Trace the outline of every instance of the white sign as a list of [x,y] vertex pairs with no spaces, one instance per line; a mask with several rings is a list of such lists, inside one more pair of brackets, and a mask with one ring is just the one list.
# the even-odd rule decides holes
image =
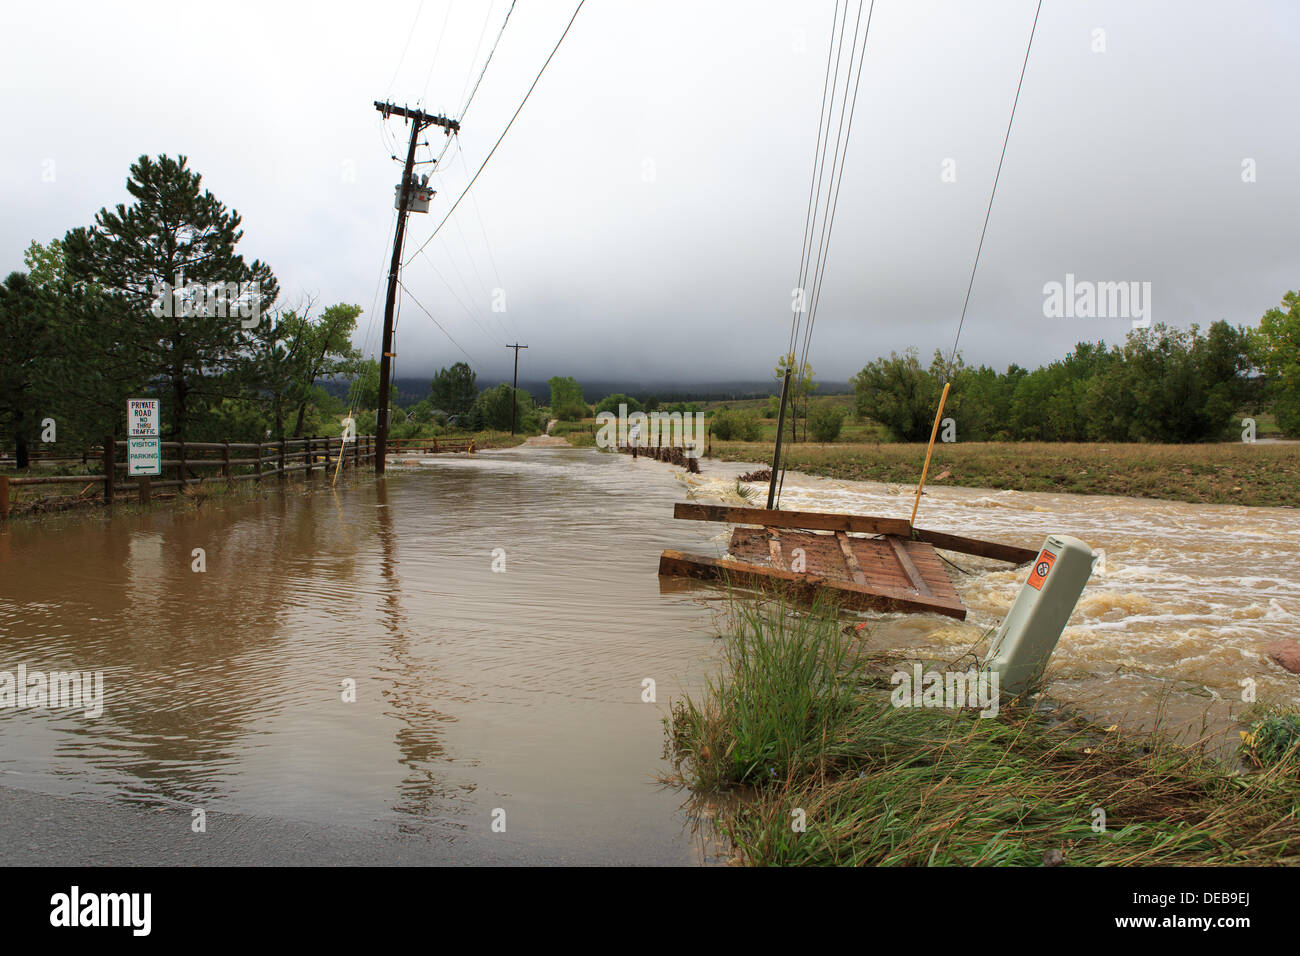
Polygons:
[[161,458],[159,404],[157,399],[129,399],[127,403],[128,429],[128,476],[155,476],[161,474]]
[[142,438],[130,437],[128,441],[128,476],[155,476],[161,474],[161,457],[160,438]]
[[159,404],[157,399],[129,399],[127,403],[128,425],[128,437],[135,438],[158,438],[160,434]]

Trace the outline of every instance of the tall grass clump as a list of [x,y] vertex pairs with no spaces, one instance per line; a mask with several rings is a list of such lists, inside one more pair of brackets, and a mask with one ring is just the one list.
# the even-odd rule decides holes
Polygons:
[[791,865],[1017,865],[1300,864],[1300,787],[1294,761],[1300,724],[1293,715],[1267,716],[1255,723],[1245,745],[1253,747],[1262,770],[1246,773],[1214,756],[1207,739],[1188,746],[1158,734],[1131,736],[1062,711],[1036,712],[1004,706],[993,719],[968,710],[893,708],[888,698],[888,670],[860,651],[832,605],[801,612],[782,599],[745,603],[733,596],[729,625],[723,629],[722,668],[697,699],[675,701],[666,725],[679,780],[703,798],[728,789],[739,796],[718,812],[716,826],[746,863]]
[[787,777],[813,768],[829,736],[835,736],[856,707],[856,689],[864,665],[855,641],[841,633],[834,607],[826,604],[805,615],[783,600],[746,602],[733,597],[728,609],[729,626],[723,640],[723,673],[709,679],[701,702],[686,699],[676,702],[668,726],[680,771],[685,763],[697,785],[716,787]]

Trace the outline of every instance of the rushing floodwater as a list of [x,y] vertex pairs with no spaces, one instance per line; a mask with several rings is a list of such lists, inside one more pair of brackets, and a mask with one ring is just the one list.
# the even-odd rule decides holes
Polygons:
[[[542,852],[579,861],[690,862],[701,858],[675,793],[657,786],[668,701],[699,684],[714,665],[712,590],[656,579],[657,556],[665,546],[720,554],[723,527],[671,520],[672,506],[689,490],[680,469],[591,450],[526,448],[435,460],[392,473],[387,482],[216,508],[14,525],[0,535],[0,669],[104,671],[107,701],[103,717],[89,721],[81,712],[0,710],[0,785],[34,791],[399,831],[441,841],[497,840],[524,862]],[[925,500],[918,524],[1034,546],[1053,530],[1071,533],[1106,551],[1106,567],[1091,583],[1052,663],[1053,694],[1101,717],[1150,724],[1163,693],[1170,722],[1197,727],[1204,712],[1221,728],[1246,676],[1257,680],[1261,698],[1298,703],[1297,681],[1261,656],[1263,643],[1295,635],[1300,593],[1293,562],[1300,512],[936,488]],[[872,648],[952,658],[996,624],[1013,599],[1024,573],[957,555],[957,587],[972,612],[966,623],[919,615],[870,615]],[[911,504],[906,489],[789,476],[782,505],[905,517]],[[702,498],[732,489],[740,466],[710,462],[688,482]],[[206,573],[192,571],[193,549],[206,549]],[[489,829],[496,808],[506,810],[506,833]],[[642,702],[645,678],[656,680],[657,703]],[[356,681],[356,703],[340,700],[346,680]],[[505,573],[493,572],[494,549],[504,549]]]
[[[1300,637],[1300,510],[1182,503],[1113,497],[929,487],[917,516],[917,526],[1034,547],[1052,533],[1073,534],[1104,553],[1047,668],[1051,694],[1100,719],[1151,728],[1159,712],[1162,728],[1200,734],[1203,717],[1209,733],[1231,728],[1230,713],[1243,713],[1241,680],[1253,679],[1258,700],[1300,705],[1300,679],[1271,662],[1261,649],[1269,642]],[[961,555],[948,555],[971,574],[950,574],[969,612],[965,623],[929,615],[876,615],[870,639],[871,649],[951,660],[1001,622],[1027,573],[999,563]],[[907,517],[915,488],[791,475],[785,481],[781,507]],[[692,479],[698,495],[725,493],[743,467],[718,465],[716,474]]]

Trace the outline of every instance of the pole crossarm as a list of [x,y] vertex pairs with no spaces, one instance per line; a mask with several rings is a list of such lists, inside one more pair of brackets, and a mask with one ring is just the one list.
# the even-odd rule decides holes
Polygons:
[[386,118],[393,115],[397,115],[414,121],[421,127],[433,125],[439,126],[458,133],[460,127],[459,121],[440,115],[429,114],[417,109],[397,106],[388,102],[374,101],[374,105]]

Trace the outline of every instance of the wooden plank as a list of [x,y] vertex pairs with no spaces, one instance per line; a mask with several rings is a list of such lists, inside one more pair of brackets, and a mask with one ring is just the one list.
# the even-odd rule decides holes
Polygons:
[[819,590],[828,589],[845,605],[853,608],[929,612],[964,620],[967,611],[958,600],[940,598],[880,585],[861,585],[810,574],[801,574],[738,561],[727,561],[670,549],[661,554],[658,574],[721,581],[762,588],[787,586],[802,598],[814,598]]
[[835,535],[844,557],[850,576],[854,582],[860,585],[865,585],[867,581],[866,577],[850,544],[846,533],[838,530]]
[[769,555],[773,567],[777,569],[785,570],[785,563],[783,559],[780,532],[777,528],[767,528],[763,529],[768,533]]
[[956,552],[1001,560],[1017,565],[1031,562],[1038,556],[1038,550],[1025,548],[916,528],[912,532],[913,539],[926,542],[940,548]]
[[912,587],[924,594],[929,595],[933,593],[909,555],[903,542],[895,536],[887,536],[885,539],[892,549],[899,563],[910,582]]
[[907,537],[911,526],[903,519],[815,512],[781,511],[756,508],[698,504],[679,502],[674,506],[674,519],[716,521],[784,528],[850,532],[870,534],[895,534]]

